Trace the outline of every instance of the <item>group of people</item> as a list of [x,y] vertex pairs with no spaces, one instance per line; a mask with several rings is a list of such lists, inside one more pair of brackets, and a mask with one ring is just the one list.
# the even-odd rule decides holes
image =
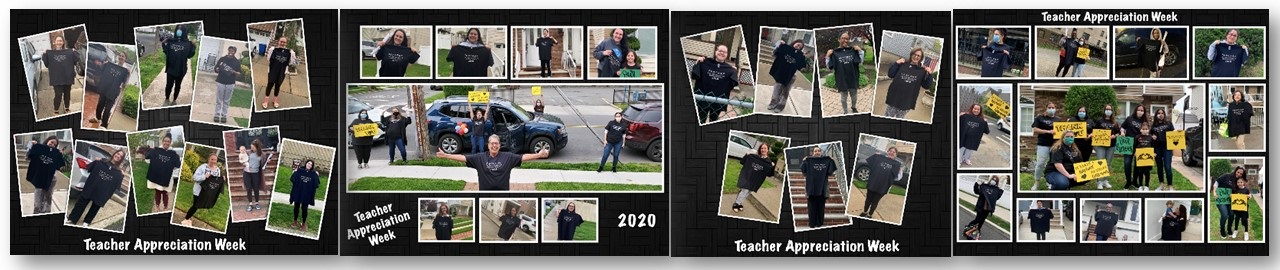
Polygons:
[[[1159,185],[1154,190],[1174,191],[1172,160],[1173,151],[1168,149],[1166,133],[1177,130],[1164,108],[1157,109],[1153,117],[1149,115],[1145,105],[1138,104],[1130,115],[1121,122],[1117,123],[1112,106],[1108,104],[1103,106],[1103,112],[1101,116],[1089,119],[1086,107],[1078,108],[1075,115],[1067,120],[1073,122],[1086,122],[1087,134],[1079,134],[1082,138],[1077,138],[1077,132],[1073,130],[1063,130],[1060,139],[1054,139],[1055,135],[1054,123],[1060,121],[1056,114],[1056,103],[1046,103],[1043,113],[1033,118],[1032,133],[1037,136],[1036,159],[1032,190],[1039,190],[1039,180],[1043,178],[1051,190],[1064,190],[1084,182],[1077,179],[1074,164],[1090,160],[1089,148],[1098,159],[1106,160],[1109,165],[1117,151],[1116,137],[1130,137],[1133,141],[1134,153],[1123,154],[1124,186],[1125,190],[1150,191],[1151,169],[1155,167]],[[1152,148],[1155,154],[1153,166],[1138,166],[1136,150],[1142,148]],[[1109,145],[1096,145],[1092,142],[1093,134],[1097,130],[1110,130]],[[1112,188],[1109,176],[1095,180],[1096,189],[1100,190]]]
[[639,71],[642,69],[636,54],[624,40],[625,36],[625,31],[621,28],[614,28],[611,32],[610,37],[600,42],[592,51],[592,57],[598,61],[597,70],[597,75],[602,78],[617,77],[625,77],[622,70],[634,70]]
[[1077,29],[1073,28],[1069,31],[1069,35],[1065,35],[1058,40],[1059,46],[1059,62],[1055,70],[1055,76],[1060,77],[1082,77],[1087,63],[1089,59],[1089,53],[1081,54],[1080,49],[1088,50],[1088,42],[1087,37],[1078,37],[1077,33]]
[[[388,147],[389,164],[394,163],[397,148],[403,161],[408,159],[406,150],[407,138],[407,133],[409,126],[413,121],[411,117],[402,114],[400,108],[392,108],[390,116],[382,117],[378,123],[371,121],[368,110],[362,110],[358,112],[357,117],[348,127],[348,132],[354,132],[355,126],[366,124],[376,124],[381,131],[385,132],[384,139]],[[356,154],[357,162],[357,168],[368,168],[368,164],[375,136],[371,135],[369,136],[353,136],[351,142]]]
[[[1243,202],[1238,202],[1244,204],[1243,210],[1232,206],[1237,203],[1232,200],[1231,195],[1243,195],[1247,196],[1252,193],[1247,183],[1249,183],[1247,170],[1241,166],[1236,166],[1231,171],[1215,179],[1214,184],[1214,203],[1219,213],[1219,234],[1222,238],[1231,239],[1240,239],[1241,237],[1246,241],[1250,240],[1249,227],[1249,221],[1250,211],[1247,199]],[[1238,233],[1243,226],[1243,235]]]

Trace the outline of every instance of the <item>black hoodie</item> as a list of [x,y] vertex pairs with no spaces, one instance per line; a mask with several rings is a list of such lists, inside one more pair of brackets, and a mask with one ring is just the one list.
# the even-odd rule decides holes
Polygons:
[[48,70],[50,85],[72,85],[76,76],[76,64],[80,62],[82,56],[74,50],[67,49],[57,50],[51,49],[44,52],[41,58]]
[[186,38],[186,34],[184,28],[178,28],[178,31],[183,31],[183,35],[177,35],[168,39],[161,45],[165,58],[166,63],[165,67],[166,73],[171,76],[185,76],[189,64],[188,60],[196,55],[196,45]]
[[719,98],[727,98],[732,90],[738,83],[738,76],[736,68],[729,64],[718,62],[712,58],[707,58],[702,61],[692,66],[690,75],[694,82],[694,88],[696,93]]
[[578,213],[570,211],[567,209],[562,209],[559,213],[557,221],[557,240],[561,240],[565,241],[572,240],[576,231],[577,227],[584,223],[583,217]]
[[178,153],[170,149],[166,149],[158,148],[151,148],[145,155],[146,159],[150,161],[148,167],[147,180],[158,185],[168,187],[173,175],[173,171],[181,166],[182,161]]
[[775,163],[756,154],[746,154],[739,161],[742,166],[736,186],[737,188],[750,190],[755,193],[762,185],[765,178],[775,175]]
[[989,133],[990,129],[988,124],[982,116],[966,113],[961,115],[959,121],[959,143],[961,147],[972,150],[976,150],[979,148],[983,135]]
[[105,63],[96,75],[100,78],[96,79],[97,89],[100,99],[104,99],[115,100],[120,94],[125,83],[129,80],[130,72],[127,68],[121,66],[114,63]]
[[224,85],[230,85],[236,83],[237,72],[242,72],[241,65],[241,60],[232,55],[225,55],[220,58],[216,64],[217,66],[215,70],[217,75],[215,81],[216,83]]
[[922,89],[932,88],[934,83],[933,76],[925,71],[924,67],[906,62],[891,65],[888,72],[888,76],[894,79],[889,86],[886,98],[886,104],[902,110],[908,110],[915,109],[916,103]]
[[521,224],[521,220],[518,216],[512,215],[504,215],[499,218],[500,227],[497,234],[501,239],[505,240],[509,240],[515,231]]
[[1186,228],[1187,219],[1183,217],[1170,217],[1166,216],[1161,218],[1161,240],[1172,241],[1178,241],[1182,240],[1182,234]]
[[80,194],[80,199],[86,200],[90,200],[96,205],[100,207],[106,203],[120,186],[123,180],[123,174],[121,170],[114,165],[110,164],[110,161],[104,159],[91,162],[85,167],[88,172],[87,177],[83,180],[85,183]]
[[382,77],[404,77],[409,65],[419,60],[420,54],[405,46],[393,45],[389,43],[379,48],[375,57],[380,60],[381,65],[378,76]]
[[606,141],[611,144],[616,143],[622,142],[623,136],[627,129],[628,124],[626,120],[618,121],[612,120],[605,125],[606,133]]
[[1228,137],[1234,137],[1245,134],[1250,134],[1251,124],[1250,118],[1255,114],[1252,106],[1249,102],[1241,102],[1232,102],[1228,104],[1227,118],[1228,128]]
[[1052,211],[1047,209],[1032,209],[1028,211],[1028,218],[1030,219],[1031,231],[1037,233],[1043,233],[1049,231],[1050,220],[1054,218]]
[[833,50],[828,63],[828,68],[833,69],[835,77],[837,91],[843,92],[848,91],[855,91],[859,84],[861,65],[864,59],[859,52],[850,47],[841,47]]
[[975,182],[974,187],[974,192],[978,194],[978,201],[975,206],[976,210],[986,211],[990,212],[996,210],[997,202],[1005,190],[1000,189],[997,185],[988,183],[984,184],[979,184]]
[[801,165],[801,170],[805,178],[805,184],[806,196],[815,197],[813,196],[828,197],[829,182],[828,178],[832,176],[838,169],[834,160],[827,156],[813,157],[811,156],[804,159]]
[[[1119,220],[1119,216],[1115,213],[1110,212],[1106,211],[1097,211],[1094,216],[1094,221],[1096,222],[1095,233],[1100,233],[1104,235],[1113,235],[1117,224]],[[1109,239],[1095,239],[1095,241],[1106,241]]]
[[981,68],[981,77],[1003,77],[1003,72],[1009,68],[1011,64],[1011,56],[1003,51],[1013,48],[1011,46],[998,43],[992,43],[992,44],[982,49],[978,57],[982,63]]
[[867,158],[866,163],[870,171],[869,177],[867,181],[867,190],[883,194],[887,194],[894,181],[898,178],[898,174],[902,165],[901,162],[882,154],[876,154]]
[[543,61],[548,61],[552,60],[552,49],[555,44],[558,44],[552,38],[546,37],[539,37],[535,42],[536,47],[538,47],[539,51],[539,59]]
[[438,216],[433,219],[432,226],[435,232],[436,240],[452,240],[452,231],[454,228],[454,221],[451,216]]
[[774,60],[771,66],[769,73],[778,84],[790,84],[794,79],[796,72],[808,65],[806,58],[802,51],[796,49],[790,45],[783,43],[774,49]]
[[471,47],[462,45],[456,45],[451,48],[445,60],[453,63],[454,77],[488,77],[487,69],[494,64],[491,50],[489,48],[482,46]]
[[28,166],[26,177],[28,182],[32,183],[32,185],[39,189],[48,189],[54,183],[54,177],[62,167],[66,165],[66,160],[62,153],[56,148],[48,146],[44,144],[33,144],[27,153]]
[[286,74],[286,69],[292,61],[293,57],[292,53],[289,49],[277,47],[273,49],[270,53],[269,63],[268,81],[278,82],[283,80]]

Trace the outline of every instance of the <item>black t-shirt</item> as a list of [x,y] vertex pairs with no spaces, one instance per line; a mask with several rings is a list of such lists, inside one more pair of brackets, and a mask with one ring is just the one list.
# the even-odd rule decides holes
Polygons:
[[775,166],[773,162],[756,154],[746,154],[739,161],[743,168],[740,170],[737,185],[738,188],[750,190],[754,192],[758,190],[762,186],[764,179],[775,174]]
[[521,155],[508,152],[500,152],[495,156],[491,157],[488,152],[484,152],[466,155],[466,163],[467,167],[474,168],[477,172],[477,176],[480,190],[509,190],[510,177],[512,169],[520,166],[523,160]]
[[989,133],[989,125],[982,116],[975,115],[966,113],[960,116],[959,123],[960,132],[959,133],[959,146],[972,150],[977,150],[979,147],[984,134]]
[[897,160],[881,154],[876,154],[867,158],[866,163],[870,170],[869,178],[867,181],[867,190],[883,194],[887,194],[894,181],[898,178],[898,174],[901,169],[902,163]]
[[780,44],[774,51],[774,60],[770,68],[769,74],[773,77],[776,82],[780,84],[789,84],[793,81],[797,71],[804,68],[808,63],[802,51],[796,49],[790,45],[784,44]]
[[[1048,116],[1042,115],[1040,116],[1036,116],[1033,120],[1032,127],[1043,130],[1053,130],[1053,125],[1057,120],[1057,118],[1053,116]],[[1037,146],[1052,146],[1055,141],[1054,137],[1055,133],[1046,133],[1037,135]]]
[[539,59],[544,61],[548,61],[552,59],[552,49],[556,42],[552,38],[546,37],[542,37],[535,40],[535,45],[539,50]]
[[320,185],[320,178],[317,172],[313,170],[308,170],[301,168],[294,171],[290,180],[292,185],[289,199],[291,203],[300,203],[308,205],[314,205],[317,190]]
[[1049,231],[1050,220],[1054,218],[1052,211],[1047,209],[1032,209],[1028,211],[1028,217],[1030,221],[1032,232],[1039,233],[1043,233]]
[[162,49],[166,59],[165,73],[171,76],[185,76],[189,64],[188,60],[196,55],[196,46],[190,41],[186,39],[171,39],[162,44]]
[[622,122],[612,120],[605,126],[606,132],[606,141],[609,143],[617,143],[621,142],[625,133],[627,129],[627,125],[626,120],[620,121]]
[[981,50],[979,58],[982,61],[980,77],[1002,77],[1004,70],[1008,69],[1011,63],[1011,56],[1003,51],[1010,49],[1012,46],[996,43],[993,44]]
[[[1095,232],[1097,232],[1106,235],[1112,235],[1119,220],[1119,216],[1115,213],[1110,212],[1106,211],[1099,211],[1094,215],[1094,219],[1096,223]],[[1096,239],[1096,241],[1107,241],[1107,239]]]
[[557,240],[561,240],[565,241],[572,240],[578,226],[584,223],[584,220],[581,215],[575,212],[572,212],[566,209],[562,209],[559,213],[557,221]]
[[1051,150],[1050,159],[1043,171],[1047,174],[1051,172],[1057,172],[1055,164],[1062,164],[1065,171],[1069,174],[1074,174],[1074,164],[1081,161],[1081,154],[1071,150],[1067,145],[1064,145],[1056,150]]
[[69,49],[55,50],[51,49],[44,52],[41,59],[47,68],[49,76],[49,85],[73,85],[76,74],[76,64],[81,61],[81,55],[75,51]]
[[148,166],[147,179],[149,181],[165,187],[169,186],[174,170],[180,167],[182,161],[179,155],[175,151],[168,149],[156,148],[152,148],[145,155],[146,159],[150,161]]
[[226,178],[221,176],[210,176],[200,183],[201,191],[194,199],[193,206],[197,208],[206,209],[214,207],[224,189],[226,182]]
[[1251,130],[1251,123],[1250,118],[1254,115],[1252,105],[1247,102],[1233,102],[1228,105],[1227,119],[1228,125],[1228,136],[1233,137],[1245,134],[1249,134]]
[[85,183],[80,194],[80,199],[91,200],[95,205],[102,206],[111,198],[113,193],[119,188],[123,180],[123,175],[120,169],[113,165],[108,161],[104,159],[91,162],[86,168],[89,175],[84,179]]
[[830,58],[829,68],[834,70],[837,91],[855,91],[859,84],[860,74],[860,67],[863,61],[863,57],[859,55],[859,52],[849,47],[841,47],[833,50]]
[[381,119],[386,133],[384,136],[389,139],[395,139],[406,138],[407,126],[412,123],[411,117],[403,116],[399,120],[395,120],[394,117],[386,117]]
[[905,62],[901,64],[894,64],[890,67],[888,75],[894,80],[890,83],[886,97],[886,104],[902,110],[914,110],[922,89],[931,88],[933,85],[933,76],[925,71],[924,67]]
[[483,46],[470,47],[461,45],[456,45],[451,48],[445,60],[453,63],[454,77],[488,77],[487,68],[493,65],[493,57],[490,49]]
[[1065,51],[1065,57],[1061,60],[1066,61],[1072,61],[1078,53],[1078,51],[1080,44],[1076,39],[1067,37],[1063,39],[1062,43],[1060,45]]
[[452,231],[454,227],[454,221],[451,216],[438,216],[433,219],[432,226],[435,232],[436,240],[451,240],[452,235]]
[[377,53],[376,58],[380,60],[381,66],[379,69],[379,77],[401,77],[405,76],[408,66],[413,63],[419,60],[420,54],[407,47],[387,44],[379,48]]
[[511,215],[504,215],[498,218],[500,225],[498,232],[498,236],[502,239],[506,240],[510,240],[511,236],[520,225],[522,220],[517,216]]
[[1125,136],[1130,137],[1137,137],[1141,133],[1140,130],[1141,125],[1147,122],[1144,118],[1141,118],[1130,116],[1122,123],[1120,128],[1124,130]]
[[806,196],[827,196],[829,187],[828,182],[828,177],[832,176],[837,169],[834,160],[827,156],[809,157],[804,160],[801,165],[802,172],[805,177],[805,184]]
[[62,153],[56,148],[48,146],[44,144],[33,144],[27,153],[28,166],[26,176],[28,181],[37,188],[42,189],[47,189],[51,187],[54,181],[54,177],[62,167],[66,165],[66,160]]
[[287,68],[292,61],[293,57],[292,52],[286,48],[274,48],[270,53],[269,63],[268,78],[269,81],[282,81],[286,74],[285,72]]
[[1140,64],[1147,70],[1154,71],[1158,68],[1159,63],[1158,62],[1162,55],[1162,44],[1160,40],[1147,39],[1137,40],[1137,44],[1139,51]]
[[695,64],[691,69],[691,77],[695,82],[695,92],[705,95],[723,98],[727,98],[732,89],[738,84],[738,75],[735,68],[731,65],[724,63],[716,62],[714,59],[708,58],[699,63]]
[[1247,51],[1241,45],[1237,44],[1233,45],[1222,42],[1214,46],[1214,54],[1210,60],[1212,64],[1211,73],[1211,77],[1238,77],[1242,66],[1247,62],[1249,55]]
[[236,82],[237,73],[242,71],[241,68],[241,61],[234,56],[227,55],[220,58],[216,64],[217,65],[215,69],[217,76],[215,80],[218,84],[228,85],[233,84]]
[[1004,190],[1000,189],[997,185],[991,184],[977,184],[977,190],[979,194],[979,201],[976,206],[978,210],[989,211],[994,211],[997,205],[997,201],[1002,197]]
[[1167,136],[1166,132],[1176,130],[1172,123],[1165,121],[1163,122],[1156,122],[1151,128],[1151,133],[1158,137],[1152,142],[1153,146],[1156,150],[1167,150]]
[[131,74],[128,69],[113,63],[107,63],[102,66],[101,71],[97,73],[98,79],[96,82],[100,100],[106,98],[104,99],[114,100],[120,96],[123,86],[128,80]]

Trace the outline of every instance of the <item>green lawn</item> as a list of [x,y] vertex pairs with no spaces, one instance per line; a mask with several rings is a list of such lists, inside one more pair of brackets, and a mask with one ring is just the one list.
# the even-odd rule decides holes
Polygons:
[[236,121],[236,122],[238,126],[243,127],[248,127],[249,125],[249,119],[245,118],[239,118],[237,117],[233,119]]
[[128,84],[123,90],[122,100],[121,104],[123,113],[130,118],[137,119],[140,106],[140,91],[137,85]]
[[318,235],[320,223],[323,217],[323,211],[312,207],[307,208],[307,219],[306,226],[307,230],[305,233],[290,227],[293,223],[293,206],[288,204],[274,202],[270,204],[268,226],[280,230],[313,237]]
[[[1104,190],[1117,191],[1124,190],[1125,180],[1123,166],[1123,158],[1118,157],[1108,161],[1108,165],[1111,171],[1110,180],[1111,188]],[[1172,172],[1174,180],[1173,182],[1176,190],[1183,191],[1187,191],[1202,190],[1194,184],[1186,177],[1176,170]],[[1019,190],[1030,190],[1033,183],[1031,179],[1035,176],[1031,173],[1020,173]],[[1151,172],[1151,178],[1149,182],[1149,187],[1153,190],[1160,185],[1156,168],[1152,167]],[[1069,190],[1097,190],[1096,185],[1091,181],[1069,188]],[[1047,190],[1048,188],[1041,179],[1042,183],[1041,190]]]
[[377,177],[362,177],[348,187],[349,190],[356,191],[461,191],[465,186],[466,182],[461,180],[431,179],[427,178],[399,178]]
[[61,172],[67,179],[71,179],[71,172],[69,171],[61,171]]
[[[987,220],[1004,229],[1011,232],[1012,228],[1011,223],[1003,218],[995,215],[989,215]],[[962,200],[958,200],[961,206],[967,209],[971,210],[976,208],[973,204],[967,201]],[[958,211],[965,211],[960,209],[955,210]]]
[[[888,193],[897,195],[906,196],[906,189],[902,187],[895,185],[891,185]],[[855,187],[859,189],[866,190],[866,185],[867,185],[865,181],[859,181],[855,180],[851,182],[853,182]]]
[[424,103],[426,104],[430,104],[437,100],[447,97],[446,93],[442,92],[435,94],[425,98]]
[[453,77],[453,63],[446,60],[444,56],[448,56],[450,49],[438,49],[436,55],[438,71],[438,77]]
[[147,89],[152,81],[161,73],[166,64],[163,52],[159,53],[154,53],[144,57],[139,62],[140,77],[142,89]]
[[[291,192],[292,184],[291,179],[293,170],[287,166],[277,168],[277,174],[276,172],[277,180],[274,185],[274,191],[280,193],[288,194]],[[316,192],[315,200],[324,201],[327,195],[327,189],[329,185],[329,177],[324,174],[320,174],[320,185]]]
[[535,184],[535,189],[539,191],[660,191],[664,188],[660,185],[628,184],[600,183],[576,182],[539,182]]
[[137,207],[136,211],[138,216],[149,214],[153,212],[154,190],[147,187],[147,183],[146,174],[149,170],[149,163],[142,161],[132,161],[133,184],[135,195],[135,202]]
[[229,103],[229,107],[252,109],[253,107],[253,102],[254,94],[251,89],[239,88],[234,88],[231,99]]
[[[430,66],[413,63],[409,65],[406,71],[405,77],[430,77],[431,70]],[[363,59],[361,62],[362,77],[377,77],[377,59]]]
[[[740,189],[737,186],[737,182],[742,168],[742,164],[733,159],[726,159],[724,178],[722,188],[722,194],[731,194],[738,193]],[[772,182],[767,180],[762,183],[761,189],[771,188],[775,186]]]
[[476,226],[471,226],[467,227],[467,225],[471,225],[474,223],[472,219],[468,218],[454,218],[454,228],[451,232],[452,235],[455,235],[474,230]]
[[[1256,199],[1251,197],[1249,204],[1249,217],[1248,221],[1249,241],[1260,241],[1265,240],[1264,235],[1265,226],[1262,212],[1262,208],[1260,208]],[[1243,241],[1243,236],[1238,235],[1240,239],[1224,239],[1219,233],[1219,225],[1218,218],[1221,215],[1216,205],[1212,205],[1211,202],[1206,208],[1206,212],[1212,212],[1211,218],[1205,218],[1204,223],[1209,223],[1209,227],[1206,233],[1211,241]]]
[[[226,231],[230,207],[230,197],[228,185],[223,185],[223,191],[212,208],[206,209],[199,209],[193,217],[210,225],[217,231]],[[174,209],[179,209],[184,211],[192,206],[194,198],[192,187],[196,184],[192,179],[184,177],[176,192],[176,201]],[[175,217],[176,220],[181,220],[182,217]]]
[[[563,163],[539,161],[530,161],[521,163],[519,169],[526,169],[564,170],[579,171],[595,171],[599,167],[599,163],[590,162],[580,163]],[[394,162],[393,165],[428,166],[441,167],[465,167],[465,163],[441,158],[433,158],[435,159],[417,160],[402,160]],[[646,163],[619,163],[618,172],[662,172],[662,168],[661,164]],[[610,170],[612,167],[612,163],[607,163],[604,170]]]
[[591,241],[596,240],[597,222],[584,221],[576,230],[572,240],[581,241]]

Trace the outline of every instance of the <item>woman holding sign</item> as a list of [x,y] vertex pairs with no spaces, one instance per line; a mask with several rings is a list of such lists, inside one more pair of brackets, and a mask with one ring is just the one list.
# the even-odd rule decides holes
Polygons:
[[1234,239],[1238,239],[1237,233],[1240,226],[1243,225],[1244,230],[1244,241],[1249,241],[1249,223],[1248,225],[1249,213],[1248,203],[1250,191],[1247,185],[1247,178],[1237,178],[1235,181],[1236,185],[1231,194],[1231,207],[1233,219],[1231,223],[1231,232],[1230,237]]
[[374,136],[356,136],[355,130],[356,126],[366,126],[371,124],[376,127],[377,124],[370,120],[368,114],[368,110],[362,110],[358,112],[358,117],[353,121],[349,127],[348,132],[352,132],[353,136],[351,142],[355,151],[357,162],[357,168],[367,168],[372,145],[374,141]]
[[1081,157],[1080,152],[1075,144],[1075,132],[1071,130],[1065,130],[1061,139],[1052,145],[1050,161],[1043,169],[1046,180],[1051,190],[1065,190],[1070,187],[1072,181],[1076,179],[1074,164],[1081,161]]
[[1080,77],[1084,74],[1083,70],[1088,62],[1091,51],[1087,45],[1088,40],[1087,36],[1082,36],[1079,42],[1080,44],[1077,50],[1077,52],[1074,56],[1073,63],[1074,70],[1070,72],[1072,72],[1072,77]]
[[[1110,165],[1114,156],[1115,147],[1114,149],[1116,135],[1120,133],[1118,126],[1114,117],[1114,112],[1111,104],[1105,104],[1104,109],[1103,116],[1098,117],[1089,123],[1088,130],[1093,148],[1093,151],[1099,159],[1104,160]],[[1110,176],[1095,181],[1099,190],[1112,188],[1112,186],[1109,182]]]
[[1174,190],[1172,170],[1171,165],[1173,153],[1168,146],[1169,141],[1166,133],[1170,131],[1176,131],[1176,127],[1172,124],[1167,115],[1164,108],[1155,110],[1155,118],[1151,127],[1151,131],[1155,137],[1153,144],[1156,156],[1156,164],[1157,178],[1160,183],[1156,190]]
[[[1134,110],[1131,115],[1126,118],[1122,124],[1120,129],[1122,137],[1128,137],[1129,145],[1132,146],[1133,139],[1139,135],[1141,127],[1149,122],[1146,117],[1146,106],[1139,104]],[[1124,172],[1126,181],[1125,185],[1125,189],[1133,188],[1137,188],[1136,182],[1134,182],[1133,172],[1134,166],[1134,154],[1131,149],[1129,153],[1119,153],[1124,155]],[[1132,149],[1137,147],[1129,147]]]
[[1084,134],[1081,134],[1082,137],[1077,138],[1075,141],[1077,148],[1081,150],[1082,156],[1082,160],[1089,160],[1092,153],[1092,144],[1090,136],[1089,138],[1088,125],[1089,121],[1087,113],[1087,108],[1083,106],[1078,108],[1076,113],[1069,118],[1069,121],[1074,122],[1084,123]]
[[1226,239],[1229,235],[1228,229],[1234,218],[1231,206],[1230,194],[1234,191],[1236,184],[1236,179],[1247,179],[1247,173],[1244,167],[1237,165],[1231,172],[1218,177],[1214,182],[1214,186],[1213,201],[1219,212],[1219,235]]

